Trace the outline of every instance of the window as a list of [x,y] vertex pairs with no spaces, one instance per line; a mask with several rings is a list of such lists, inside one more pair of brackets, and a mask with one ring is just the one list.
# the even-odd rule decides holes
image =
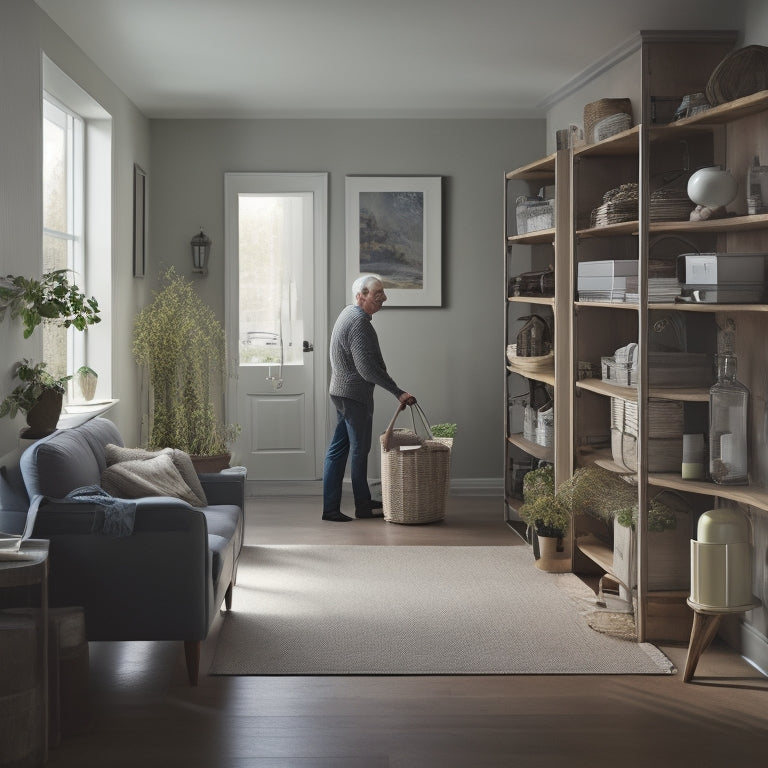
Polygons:
[[[82,119],[56,102],[51,96],[45,96],[43,109],[43,273],[66,268],[74,273],[74,280],[84,291],[83,278],[83,174],[84,156]],[[70,373],[85,362],[84,344],[75,337],[83,335],[45,323],[42,327],[43,339],[43,357],[50,372],[57,377]]]
[[[102,322],[83,333],[42,325],[42,358],[54,376],[72,374],[82,365],[87,365],[99,373],[97,397],[111,398],[111,327],[112,265],[112,120],[110,115],[88,94],[44,55],[42,116],[43,122],[43,235],[42,272],[60,269],[72,270],[71,278],[87,296],[94,296],[99,304]],[[73,380],[68,395],[69,400],[82,398]]]

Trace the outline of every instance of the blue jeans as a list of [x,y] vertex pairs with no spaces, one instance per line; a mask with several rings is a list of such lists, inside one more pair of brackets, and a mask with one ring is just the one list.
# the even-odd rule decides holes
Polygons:
[[354,498],[356,506],[363,504],[371,499],[367,478],[368,455],[371,447],[372,435],[373,407],[360,402],[335,396],[330,397],[337,411],[337,425],[325,457],[323,479],[323,512],[330,512],[340,510],[343,481],[348,457],[351,449],[351,462],[350,471]]

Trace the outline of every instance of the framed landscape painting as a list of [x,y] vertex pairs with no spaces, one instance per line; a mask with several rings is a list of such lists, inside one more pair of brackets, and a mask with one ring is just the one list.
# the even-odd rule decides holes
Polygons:
[[361,273],[374,273],[381,276],[388,299],[386,307],[417,307],[442,306],[441,177],[414,177],[346,176],[346,258],[348,287]]

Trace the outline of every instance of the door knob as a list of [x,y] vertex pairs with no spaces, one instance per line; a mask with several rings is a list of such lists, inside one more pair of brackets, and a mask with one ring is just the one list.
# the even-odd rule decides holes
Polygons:
[[306,352],[311,352],[315,349],[312,343],[304,339],[303,344],[303,351]]

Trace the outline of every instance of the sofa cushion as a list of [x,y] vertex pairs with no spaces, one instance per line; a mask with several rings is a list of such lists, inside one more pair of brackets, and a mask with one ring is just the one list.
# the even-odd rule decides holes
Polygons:
[[151,496],[169,496],[181,499],[194,506],[200,506],[200,501],[184,480],[168,454],[161,454],[152,458],[120,462],[106,468],[101,476],[101,487],[117,498],[139,498]]
[[209,504],[189,454],[178,449],[166,448],[159,451],[151,451],[141,448],[130,448],[111,444],[107,444],[104,449],[107,467],[126,461],[150,459],[163,454],[169,455],[184,481],[197,498],[193,505],[203,507]]

